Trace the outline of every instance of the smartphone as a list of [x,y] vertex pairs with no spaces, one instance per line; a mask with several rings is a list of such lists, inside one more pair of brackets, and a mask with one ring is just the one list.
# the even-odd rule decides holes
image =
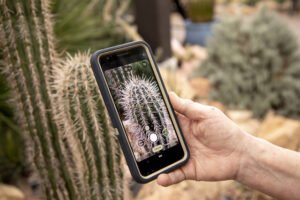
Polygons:
[[140,183],[146,183],[154,179],[161,173],[169,172],[185,164],[189,158],[189,151],[170,101],[149,45],[143,41],[136,41],[96,51],[91,58],[91,63],[94,75],[116,132],[117,136],[131,173],[134,179]]

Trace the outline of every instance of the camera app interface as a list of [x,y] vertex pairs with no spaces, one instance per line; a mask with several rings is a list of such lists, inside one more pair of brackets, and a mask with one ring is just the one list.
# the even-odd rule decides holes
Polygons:
[[131,54],[112,57],[112,61],[107,61],[108,68],[104,71],[105,77],[120,117],[121,119],[136,159],[138,162],[165,151],[178,144],[178,139],[176,134],[156,79],[152,70],[151,65],[144,50],[136,52],[134,55]]

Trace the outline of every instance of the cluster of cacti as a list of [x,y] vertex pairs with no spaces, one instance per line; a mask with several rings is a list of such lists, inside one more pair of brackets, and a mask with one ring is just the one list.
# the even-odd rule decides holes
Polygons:
[[[134,149],[143,148],[144,152],[138,158],[140,161],[146,157],[153,155],[152,148],[158,145],[162,145],[162,149],[166,149],[173,145],[176,140],[174,136],[175,133],[161,95],[156,83],[150,80],[134,76],[126,82],[124,89],[122,91],[122,96],[119,101],[122,106],[124,110],[124,121],[127,121],[128,126],[127,127],[129,133],[133,135],[130,137],[134,147]],[[153,143],[150,139],[151,134],[157,134],[157,141]],[[144,141],[142,147],[139,147],[139,141]]]
[[199,72],[210,80],[213,86],[212,97],[224,103],[230,107],[245,109],[251,109],[256,117],[263,117],[267,111],[273,110],[279,114],[294,118],[300,118],[300,53],[296,38],[291,33],[287,27],[276,15],[269,11],[262,9],[250,19],[245,19],[238,17],[230,18],[219,23],[215,28],[213,36],[208,46],[208,59],[199,67]]
[[111,130],[103,104],[94,79],[90,70],[88,55],[77,55],[74,59],[69,58],[64,61],[60,60],[55,50],[51,16],[49,12],[49,2],[45,0],[1,0],[0,5],[0,33],[2,54],[1,69],[11,90],[12,102],[14,107],[16,119],[21,131],[21,136],[24,143],[24,164],[37,174],[40,180],[41,199],[122,199],[122,184],[118,149],[115,143],[115,137]]

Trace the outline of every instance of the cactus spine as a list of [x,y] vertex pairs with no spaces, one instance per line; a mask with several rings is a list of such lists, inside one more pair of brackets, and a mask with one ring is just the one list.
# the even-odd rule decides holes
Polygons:
[[[48,0],[0,0],[0,30],[1,46],[3,57],[1,61],[1,72],[5,74],[8,83],[11,89],[18,123],[22,131],[22,137],[25,143],[26,164],[30,166],[31,170],[37,172],[41,181],[41,199],[120,199],[122,194],[120,172],[118,165],[119,160],[114,139],[110,131],[110,126],[107,122],[107,118],[93,79],[90,74],[86,74],[83,68],[77,68],[70,58],[65,62],[60,61],[54,48],[54,40],[52,26],[49,13]],[[62,99],[56,94],[63,90],[68,90],[69,98],[65,104],[61,105]],[[69,72],[75,73],[66,75],[56,72],[65,67],[71,68]],[[67,88],[55,88],[61,79]],[[67,118],[63,122],[62,111]],[[69,65],[74,64],[74,69]]]
[[127,80],[131,79],[132,75],[132,67],[130,64],[123,67],[120,67],[110,71],[106,72],[108,83],[113,91],[113,92],[115,96],[116,94],[117,98],[121,97],[121,92]]
[[[51,71],[51,66],[55,61],[55,56],[52,47],[53,40],[49,34],[47,25],[45,22],[49,17],[45,12],[46,7],[45,2],[31,1],[1,1],[1,33],[6,40],[4,42],[3,56],[4,60],[3,70],[14,92],[15,100],[15,104],[20,111],[19,120],[25,137],[34,142],[27,145],[33,148],[34,155],[29,155],[29,163],[33,163],[35,168],[40,170],[40,177],[44,177],[45,187],[45,192],[48,197],[53,197],[58,199],[65,194],[58,189],[63,187],[63,191],[68,191],[69,194],[74,194],[74,188],[71,186],[68,172],[67,172],[62,152],[57,133],[57,128],[51,117],[52,113],[46,110],[51,110],[52,104],[52,100],[49,95],[50,91],[48,82]],[[43,49],[48,46],[47,50]]]
[[[129,131],[130,133],[134,134],[134,140],[136,143],[135,145],[136,147],[139,140],[143,140],[145,143],[144,147],[146,152],[148,152],[148,156],[152,156],[152,147],[153,147],[159,144],[163,145],[163,150],[169,147],[171,140],[170,135],[167,131],[174,131],[169,118],[166,108],[164,104],[161,96],[156,84],[152,81],[137,77],[133,77],[133,78],[127,81],[124,88],[120,102],[124,110],[125,120],[129,120],[130,124]],[[151,133],[156,133],[159,139],[153,144],[149,139]]]
[[57,118],[60,127],[64,130],[66,139],[72,138],[71,144],[79,149],[80,158],[76,161],[81,161],[81,171],[86,173],[82,174],[83,185],[88,194],[92,196],[92,199],[98,199],[99,195],[102,195],[103,199],[121,199],[122,183],[121,176],[121,172],[119,164],[120,158],[117,141],[114,135],[106,114],[102,100],[90,67],[88,54],[76,54],[73,58],[69,56],[64,62],[60,63],[55,71],[56,77],[55,83],[53,84],[54,88],[57,92],[55,96],[58,107]]

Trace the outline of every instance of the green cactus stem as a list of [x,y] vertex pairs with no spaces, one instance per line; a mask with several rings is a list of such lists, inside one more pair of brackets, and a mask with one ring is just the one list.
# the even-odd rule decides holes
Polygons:
[[[65,62],[60,61],[54,47],[54,42],[51,17],[49,12],[48,0],[0,0],[0,19],[1,71],[5,76],[12,93],[11,101],[15,107],[15,113],[22,138],[25,143],[25,164],[39,176],[42,199],[122,199],[121,176],[118,151],[114,138],[111,134],[111,127],[107,120],[106,114],[94,80],[90,72],[78,67],[77,63],[68,58]],[[58,97],[59,92],[67,90],[68,99],[61,104],[63,100]],[[63,81],[65,87],[61,88],[56,87],[59,81]],[[70,68],[66,71],[60,72],[61,68]],[[68,118],[61,118],[62,114]],[[87,55],[83,56],[88,60]]]
[[[56,81],[53,88],[57,91],[56,96],[58,110],[56,118],[61,128],[65,128],[66,138],[71,138],[73,134],[72,146],[78,147],[80,152],[78,161],[81,161],[82,171],[86,172],[83,176],[83,184],[86,191],[93,199],[98,199],[100,195],[104,199],[122,199],[122,181],[120,165],[120,153],[115,135],[114,135],[108,118],[95,80],[89,62],[89,54],[76,54],[73,58],[70,57],[60,64],[58,68],[55,72],[56,76]],[[86,197],[84,199],[90,199]]]
[[51,33],[51,22],[47,13],[47,1],[22,1],[18,0],[8,1],[3,0],[0,4],[1,13],[1,37],[5,38],[3,49],[3,56],[4,62],[3,70],[12,89],[14,90],[15,104],[18,109],[18,120],[26,138],[26,141],[33,141],[27,146],[32,148],[33,154],[28,154],[28,163],[33,163],[32,168],[37,168],[40,172],[40,176],[45,184],[44,190],[48,197],[59,198],[66,193],[75,198],[74,188],[65,164],[65,159],[62,153],[61,142],[57,131],[57,127],[52,117],[52,110],[53,102],[50,95],[51,91],[49,86],[49,82],[52,66],[55,62],[55,52],[53,48],[53,39]]

